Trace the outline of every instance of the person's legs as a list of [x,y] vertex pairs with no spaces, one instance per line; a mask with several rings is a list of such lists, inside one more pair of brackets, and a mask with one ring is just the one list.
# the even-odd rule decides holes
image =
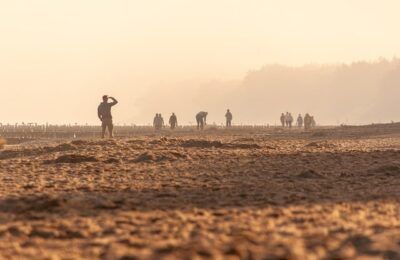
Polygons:
[[110,138],[113,138],[113,122],[110,120],[108,127],[109,135]]
[[102,121],[102,138],[106,137],[105,136],[105,134],[107,126],[104,121],[103,123]]
[[105,134],[108,129],[109,137],[112,138],[113,136],[113,124],[112,119],[103,119],[102,124],[102,138],[105,138]]

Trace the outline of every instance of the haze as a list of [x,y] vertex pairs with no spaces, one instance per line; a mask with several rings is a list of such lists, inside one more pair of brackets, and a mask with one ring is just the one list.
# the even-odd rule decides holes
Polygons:
[[392,58],[400,54],[399,1],[342,0],[330,1],[311,0],[297,1],[256,1],[212,0],[194,1],[124,1],[78,0],[58,1],[46,0],[24,1],[3,1],[0,5],[0,85],[2,97],[0,104],[0,123],[31,122],[98,124],[96,110],[103,94],[113,95],[121,102],[114,110],[115,122],[123,124],[150,124],[154,114],[160,112],[166,117],[174,111],[181,123],[193,122],[195,113],[201,110],[210,111],[210,122],[221,123],[226,108],[232,108],[235,123],[275,124],[281,112],[290,111],[295,114],[308,112],[315,115],[320,124],[365,123],[400,120],[398,102],[394,97],[399,95],[400,72],[399,61]]

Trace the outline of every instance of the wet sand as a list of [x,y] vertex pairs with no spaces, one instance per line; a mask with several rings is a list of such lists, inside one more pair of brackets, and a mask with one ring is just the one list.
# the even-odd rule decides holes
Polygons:
[[5,147],[0,153],[0,258],[37,259],[215,259],[334,259],[371,257],[375,258],[400,259],[400,125],[386,125],[316,130],[309,132],[270,130],[208,130],[200,134],[196,132],[148,134],[142,134],[132,138],[38,141]]

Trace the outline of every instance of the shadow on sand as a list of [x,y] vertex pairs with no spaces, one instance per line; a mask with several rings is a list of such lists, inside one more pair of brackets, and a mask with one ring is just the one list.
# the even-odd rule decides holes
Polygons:
[[[205,178],[215,178],[210,182],[202,182],[202,179],[197,180],[192,186],[176,185],[165,183],[157,188],[101,190],[78,189],[74,191],[44,194],[31,194],[24,196],[12,196],[0,198],[0,213],[10,214],[17,218],[33,218],[48,215],[60,216],[77,215],[94,216],[105,212],[122,211],[189,210],[196,208],[208,209],[284,207],[292,205],[305,204],[321,204],[355,202],[382,201],[393,201],[400,202],[400,153],[396,151],[375,151],[373,152],[318,153],[309,153],[303,156],[293,155],[271,155],[259,159],[261,163],[265,163],[265,170],[256,171],[244,176],[248,165],[237,166],[234,173],[225,173],[220,176],[209,175]],[[307,166],[293,170],[292,165],[302,165],[307,162],[313,162],[318,161],[319,167]],[[274,170],[280,163],[290,161],[291,165],[285,166],[278,171]],[[216,162],[214,166],[217,171],[224,165]],[[354,162],[352,167],[343,168],[342,164],[348,165]],[[224,182],[218,182],[222,177]],[[370,160],[371,164],[365,165]]]

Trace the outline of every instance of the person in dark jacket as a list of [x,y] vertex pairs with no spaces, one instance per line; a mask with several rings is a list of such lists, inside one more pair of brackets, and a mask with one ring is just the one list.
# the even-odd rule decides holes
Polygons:
[[[98,116],[102,123],[102,139],[103,137],[104,139],[106,130],[108,129],[109,134],[110,138],[113,138],[113,120],[111,112],[111,108],[119,102],[115,99],[115,98],[104,95],[103,97],[103,101],[98,107]],[[108,102],[109,99],[113,100],[111,101],[113,102]]]

